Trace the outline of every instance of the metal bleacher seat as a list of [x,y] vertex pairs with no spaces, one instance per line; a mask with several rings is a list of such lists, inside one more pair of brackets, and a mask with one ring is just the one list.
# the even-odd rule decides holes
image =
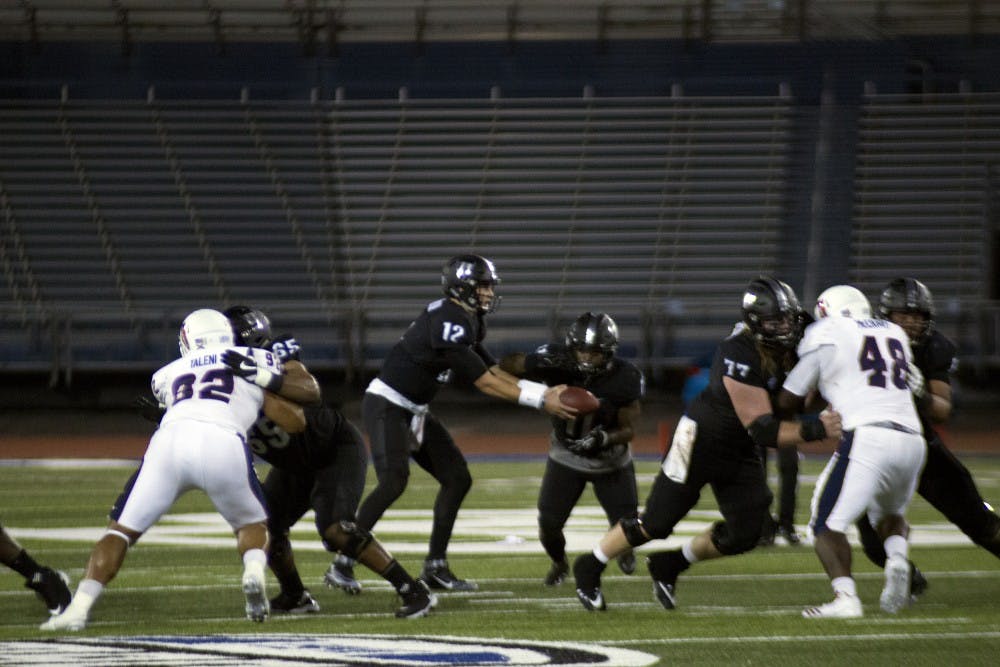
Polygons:
[[871,95],[865,100],[860,119],[850,274],[852,281],[868,293],[875,294],[892,278],[902,275],[915,275],[930,287],[938,304],[938,322],[970,352],[981,345],[974,334],[979,327],[969,325],[978,315],[977,302],[989,298],[990,248],[984,241],[989,235],[991,193],[996,192],[1000,154],[1000,94],[979,93],[924,96],[917,98],[900,95]]

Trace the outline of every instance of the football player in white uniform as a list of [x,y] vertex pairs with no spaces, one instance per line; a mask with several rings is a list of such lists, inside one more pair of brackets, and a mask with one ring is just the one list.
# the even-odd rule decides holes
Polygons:
[[186,317],[179,333],[180,358],[158,370],[152,377],[152,390],[165,412],[159,427],[151,438],[138,473],[132,477],[112,509],[108,528],[94,547],[73,600],[63,612],[40,626],[44,630],[80,630],[86,626],[92,605],[121,568],[128,548],[170,508],[180,495],[193,488],[202,489],[235,532],[244,567],[242,587],[246,597],[246,614],[254,621],[263,621],[268,615],[268,600],[265,591],[266,542],[266,512],[244,435],[255,421],[265,401],[265,389],[278,392],[283,381],[280,360],[268,351],[252,348],[233,350],[234,334],[228,318],[218,311],[201,308]]
[[883,539],[887,556],[884,587],[879,604],[885,612],[896,613],[909,602],[908,526],[903,516],[912,498],[925,457],[921,423],[916,411],[907,377],[915,366],[906,332],[888,320],[872,319],[868,299],[857,289],[841,284],[822,292],[815,307],[816,322],[808,327],[798,347],[799,362],[786,378],[779,400],[779,409],[797,409],[811,389],[816,389],[843,418],[843,433],[837,449],[818,480],[812,501],[810,525],[815,537],[815,550],[829,577],[836,597],[832,602],[802,610],[805,618],[860,618],[864,613],[851,572],[851,548],[844,532],[864,513]]

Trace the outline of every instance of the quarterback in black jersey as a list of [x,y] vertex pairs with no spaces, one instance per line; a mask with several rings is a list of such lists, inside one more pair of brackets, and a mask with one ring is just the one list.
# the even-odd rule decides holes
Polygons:
[[485,315],[493,311],[498,299],[494,292],[499,280],[492,262],[478,255],[459,255],[448,261],[442,269],[441,283],[445,297],[428,304],[387,354],[380,373],[369,385],[361,405],[378,482],[358,510],[358,526],[369,531],[408,486],[410,457],[441,485],[435,503],[428,555],[420,578],[433,588],[456,590],[476,590],[476,585],[456,577],[448,566],[446,552],[460,505],[473,483],[465,459],[445,427],[427,408],[442,384],[453,378],[472,385],[486,394],[536,408],[564,418],[572,418],[576,411],[562,404],[557,396],[564,386],[554,387],[518,379],[501,369],[482,343],[486,334]]
[[[359,430],[337,410],[320,402],[300,406],[284,400],[280,407],[286,410],[302,410],[305,428],[291,433],[274,421],[274,405],[263,413],[247,434],[248,444],[256,455],[272,465],[263,485],[268,508],[268,562],[281,587],[280,594],[271,600],[271,609],[278,612],[307,613],[319,611],[319,605],[304,586],[296,567],[288,531],[310,509],[314,510],[316,527],[325,547],[359,561],[390,582],[404,601],[396,613],[397,617],[411,618],[425,615],[436,602],[425,587],[415,581],[369,532],[358,528],[354,517],[365,485],[367,454],[363,438]],[[242,344],[270,350],[281,359],[286,374],[312,376],[301,361],[299,344],[290,334],[272,337],[270,322],[263,312],[247,306],[234,306],[225,312]],[[356,588],[344,586],[349,592],[358,593],[361,587],[354,582]]]
[[795,347],[802,334],[804,315],[794,291],[785,282],[762,276],[750,282],[742,296],[743,325],[718,345],[711,367],[709,384],[692,402],[676,426],[671,443],[640,516],[621,520],[600,541],[592,552],[576,558],[573,568],[579,601],[590,611],[606,609],[599,578],[608,561],[626,550],[669,536],[679,521],[695,506],[705,485],[711,486],[723,518],[679,549],[651,554],[647,562],[657,600],[667,609],[674,609],[677,576],[694,562],[743,553],[756,547],[772,497],[757,446],[782,447],[841,435],[840,418],[836,412],[824,412],[819,422],[777,419],[771,404],[796,360]]
[[[638,498],[635,471],[629,444],[634,434],[633,426],[640,412],[640,400],[645,393],[644,377],[633,364],[616,356],[619,338],[617,325],[608,314],[587,312],[578,317],[567,330],[564,344],[547,344],[528,354],[517,353],[503,357],[500,367],[514,375],[550,384],[564,384],[586,388],[601,401],[597,412],[568,421],[553,417],[549,453],[538,499],[538,521],[540,542],[553,563],[543,582],[549,586],[559,585],[569,572],[563,528],[589,481],[611,525],[624,518],[637,516]],[[619,568],[628,575],[635,571],[635,556],[629,551],[618,557]]]
[[[934,327],[934,304],[931,292],[921,281],[908,277],[900,277],[889,282],[881,294],[878,307],[879,316],[900,325],[907,332],[919,374],[909,377],[927,442],[927,459],[919,480],[917,492],[979,546],[1000,557],[1000,518],[983,499],[969,471],[945,445],[932,424],[945,422],[950,416],[952,406],[951,376],[957,366],[956,345]],[[865,553],[873,563],[883,568],[886,558],[884,546],[869,522],[863,516],[856,524]],[[927,588],[926,580],[916,568],[912,568],[911,593],[918,596]]]

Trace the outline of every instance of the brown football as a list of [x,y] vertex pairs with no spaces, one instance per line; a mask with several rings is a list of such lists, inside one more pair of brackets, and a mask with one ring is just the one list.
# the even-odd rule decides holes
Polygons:
[[577,409],[579,415],[584,415],[589,414],[597,410],[600,404],[598,399],[590,392],[582,387],[573,386],[569,386],[559,394],[560,401],[567,406]]

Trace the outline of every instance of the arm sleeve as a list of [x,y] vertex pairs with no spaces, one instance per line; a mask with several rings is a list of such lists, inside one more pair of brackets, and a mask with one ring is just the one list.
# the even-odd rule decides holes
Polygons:
[[497,360],[495,358],[485,347],[480,341],[473,346],[473,350],[485,364],[487,368],[491,367],[497,364]]

